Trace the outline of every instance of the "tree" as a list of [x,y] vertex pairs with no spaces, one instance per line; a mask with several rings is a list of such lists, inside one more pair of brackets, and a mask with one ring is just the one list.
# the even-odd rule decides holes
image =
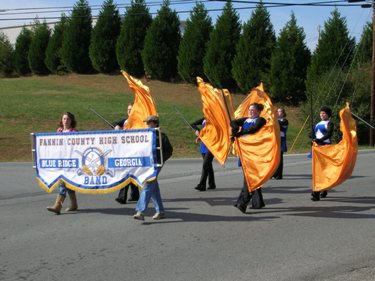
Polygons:
[[95,26],[92,31],[91,42],[89,49],[89,53],[94,69],[100,72],[105,73],[111,73],[118,69],[118,64],[116,58],[116,42],[120,32],[121,22],[118,9],[112,0],[106,0],[103,4],[97,21]]
[[177,76],[177,57],[180,40],[180,22],[176,11],[172,11],[169,6],[169,0],[164,0],[163,4],[157,14],[148,30],[145,38],[144,47],[142,51],[142,58],[146,73],[153,78],[165,81],[169,81]]
[[205,55],[207,43],[209,39],[209,36],[213,28],[211,19],[208,15],[208,13],[203,3],[198,2],[191,13],[190,18],[186,21],[186,25],[183,37],[179,48],[178,57],[178,71],[183,80],[192,83],[196,83],[196,75],[205,78],[203,68],[203,59]]
[[93,71],[92,66],[88,51],[90,43],[92,24],[91,10],[86,0],[78,0],[74,6],[71,15],[68,21],[66,29],[64,33],[61,53],[63,62],[69,71],[80,73],[89,73]]
[[131,2],[131,6],[126,8],[126,9],[120,33],[116,45],[116,49],[117,61],[121,68],[125,70],[130,74],[137,77],[140,77],[144,75],[144,67],[141,54],[144,47],[144,42],[147,30],[151,24],[152,18],[146,5],[144,0],[135,0]]
[[29,66],[32,72],[33,73],[39,75],[45,75],[49,73],[49,71],[44,61],[45,61],[46,51],[48,44],[50,36],[50,30],[48,27],[46,22],[40,23],[37,19],[34,26],[32,30],[32,39],[30,45],[28,56]]
[[281,31],[276,43],[276,46],[273,52],[271,60],[271,70],[270,74],[271,88],[271,95],[277,101],[294,105],[306,99],[305,92],[305,83],[307,68],[310,61],[310,52],[304,42],[305,36],[303,29],[297,26],[297,22],[294,14],[292,13],[291,18]]
[[207,45],[207,49],[203,64],[204,73],[215,87],[226,88],[235,88],[235,82],[232,77],[231,70],[232,61],[235,54],[235,49],[234,47],[238,42],[240,35],[240,29],[239,16],[233,8],[231,1],[228,0],[225,5],[222,13],[218,18],[215,26],[210,35],[210,38]]
[[233,60],[233,65],[232,74],[237,84],[242,91],[246,93],[251,89],[259,84],[263,80],[267,80],[266,76],[270,72],[271,57],[275,44],[275,35],[272,24],[270,20],[270,15],[262,3],[260,3],[252,13],[248,22],[244,24],[243,33],[236,47],[236,53]]
[[49,41],[46,51],[45,63],[50,72],[54,73],[58,73],[60,71],[64,70],[65,67],[62,61],[61,56],[61,51],[64,31],[66,27],[67,23],[67,19],[64,13],[61,17],[60,22],[57,23],[54,27],[53,33]]
[[372,55],[373,41],[372,43],[373,37],[373,27],[372,23],[368,22],[366,22],[368,23],[364,26],[359,44],[357,46],[356,56],[354,60],[357,65],[363,64],[366,63],[371,63],[372,59]]
[[19,35],[17,36],[15,46],[14,60],[15,68],[16,70],[19,75],[26,75],[31,73],[28,60],[28,55],[32,37],[32,32],[24,26],[21,31]]
[[0,76],[2,76],[6,77],[11,76],[14,70],[14,57],[13,59],[14,53],[13,48],[7,36],[2,32],[0,32]]
[[308,76],[318,76],[326,72],[330,71],[333,67],[337,67],[343,69],[350,65],[352,61],[355,44],[354,38],[349,36],[348,27],[347,29],[346,19],[341,16],[336,8],[331,14],[331,16],[324,24],[324,28],[320,34],[316,49],[312,57],[311,64],[308,71]]

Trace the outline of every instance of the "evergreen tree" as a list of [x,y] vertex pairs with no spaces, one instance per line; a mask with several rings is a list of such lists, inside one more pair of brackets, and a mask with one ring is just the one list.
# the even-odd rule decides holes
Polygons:
[[54,73],[58,73],[59,71],[63,71],[65,67],[63,64],[61,57],[61,52],[63,37],[64,30],[66,27],[67,19],[64,13],[61,17],[60,22],[55,25],[53,33],[50,39],[47,47],[46,54],[45,63],[50,72]]
[[49,71],[45,63],[46,50],[47,48],[50,36],[50,31],[48,27],[46,22],[40,23],[37,19],[34,26],[32,30],[32,39],[30,45],[28,56],[29,66],[33,74],[41,75],[45,75],[49,73]]
[[2,76],[6,77],[11,76],[14,71],[14,53],[13,48],[7,36],[2,32],[0,32],[0,76]]
[[300,102],[305,100],[305,83],[307,68],[310,61],[310,52],[304,42],[305,36],[303,29],[297,26],[297,22],[294,14],[292,13],[290,20],[281,31],[276,43],[276,46],[273,52],[271,62],[271,71],[270,75],[271,85],[271,95],[277,101],[294,105],[296,105]]
[[180,40],[180,22],[176,11],[172,11],[169,6],[169,0],[164,0],[163,4],[157,14],[148,30],[145,38],[144,47],[142,51],[142,57],[145,69],[145,72],[153,78],[168,81],[176,77],[177,75],[177,57]]
[[89,49],[92,26],[92,21],[91,10],[86,0],[78,0],[74,6],[71,14],[71,18],[69,19],[64,33],[61,53],[63,62],[69,71],[80,73],[89,73],[93,71],[89,54]]
[[355,41],[354,38],[349,36],[349,34],[345,18],[341,17],[341,15],[336,8],[331,14],[331,17],[325,22],[323,31],[320,34],[317,46],[311,60],[311,64],[308,71],[308,75],[316,78],[318,76],[326,72],[330,71],[333,67],[337,67],[343,69],[351,64],[355,45]]
[[235,82],[232,77],[231,70],[232,61],[235,54],[235,47],[238,42],[240,35],[240,29],[239,16],[233,8],[231,1],[228,0],[225,5],[222,13],[218,18],[215,26],[210,35],[210,38],[207,45],[207,50],[204,59],[203,69],[206,76],[215,87],[226,88],[231,89],[235,87]]
[[362,33],[360,41],[357,47],[355,62],[356,64],[371,63],[372,59],[373,38],[373,27],[372,23],[368,22],[364,27]]
[[243,33],[236,47],[236,53],[233,62],[232,74],[240,89],[246,93],[251,89],[259,84],[263,80],[268,80],[267,76],[270,70],[271,61],[271,57],[275,44],[275,35],[272,24],[270,20],[270,15],[262,3],[260,3],[252,13],[248,22],[243,25]]
[[20,75],[26,75],[31,73],[28,60],[28,55],[32,37],[32,32],[24,26],[19,34],[16,39],[15,48],[14,61],[16,72]]
[[116,46],[117,61],[121,68],[125,70],[130,74],[137,77],[140,77],[144,75],[144,67],[141,54],[142,50],[144,47],[144,42],[147,30],[151,24],[152,18],[146,5],[144,0],[135,0],[131,2],[131,6],[126,8],[126,11],[124,17],[123,22]]
[[89,48],[89,53],[94,69],[99,72],[106,73],[111,73],[118,69],[118,66],[116,58],[116,42],[120,32],[121,22],[118,9],[112,0],[106,0],[103,4],[97,21],[95,26],[93,29],[91,39],[91,44]]
[[206,51],[206,46],[209,39],[209,36],[213,28],[211,19],[208,15],[208,13],[203,3],[197,3],[190,15],[190,19],[186,20],[186,25],[183,37],[179,48],[178,59],[178,71],[183,80],[192,83],[196,83],[196,75],[205,78],[203,68],[203,61]]

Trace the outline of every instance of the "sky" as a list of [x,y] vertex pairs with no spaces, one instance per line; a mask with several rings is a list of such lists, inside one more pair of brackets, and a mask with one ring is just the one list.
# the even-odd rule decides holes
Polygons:
[[[31,23],[37,17],[42,20],[45,17],[47,22],[52,21],[57,21],[60,17],[61,13],[64,12],[68,15],[77,0],[24,0],[10,1],[0,0],[0,31],[4,32],[8,37],[13,45],[20,31],[20,28],[8,28]],[[292,11],[297,19],[297,24],[304,29],[306,37],[305,44],[313,51],[317,44],[319,33],[324,27],[324,23],[329,19],[334,7],[300,6],[268,7],[267,9],[270,14],[271,19],[276,35],[278,35],[280,31],[290,19]],[[293,4],[326,2],[335,3],[339,12],[346,20],[350,36],[355,37],[358,42],[362,33],[364,25],[372,19],[372,9],[363,9],[360,5],[367,2],[349,4],[343,0],[263,0],[264,3],[274,3],[278,4],[283,3]],[[241,23],[247,22],[250,18],[256,1],[244,0],[232,0],[233,5],[240,17]],[[195,2],[190,0],[170,0],[170,8],[176,10],[178,13],[180,20],[185,20],[189,17],[189,13],[195,5]],[[203,1],[207,10],[218,10],[208,12],[214,24],[217,18],[222,13],[221,9],[226,3],[221,1]],[[150,12],[155,15],[163,0],[145,0],[146,4],[150,7]],[[97,15],[104,0],[88,0],[89,5],[92,7],[92,16]],[[118,5],[121,16],[123,15],[125,6],[130,5],[131,0],[113,0]],[[251,3],[239,3],[246,1]],[[20,10],[27,8],[27,10]]]

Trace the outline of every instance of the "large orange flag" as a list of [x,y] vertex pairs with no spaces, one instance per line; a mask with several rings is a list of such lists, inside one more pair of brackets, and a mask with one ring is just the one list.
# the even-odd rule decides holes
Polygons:
[[140,80],[136,79],[130,75],[126,72],[122,70],[121,72],[126,79],[129,86],[135,95],[135,99],[129,116],[125,125],[125,129],[134,129],[147,128],[147,123],[143,122],[148,116],[153,115],[158,115],[156,109],[155,104],[151,95],[148,87],[144,85]]
[[236,151],[240,158],[245,177],[247,182],[248,188],[250,192],[255,190],[262,186],[274,173],[279,166],[280,156],[280,131],[278,123],[276,110],[273,105],[269,97],[264,91],[262,82],[258,87],[252,89],[248,95],[235,112],[235,118],[237,119],[247,117],[250,104],[255,103],[263,104],[264,108],[260,115],[268,122],[256,133],[252,134],[244,135],[236,139],[235,146]]
[[221,165],[224,165],[229,153],[231,145],[230,138],[231,134],[230,123],[230,117],[228,113],[231,109],[232,104],[229,92],[225,91],[221,92],[220,90],[214,88],[209,84],[204,82],[202,78],[197,77],[198,88],[202,99],[202,109],[206,121],[206,125],[200,132],[199,138],[207,147]]
[[316,192],[330,189],[340,184],[350,177],[354,168],[357,156],[358,149],[358,145],[355,120],[352,117],[348,102],[345,107],[340,112],[340,129],[342,133],[342,139],[338,144],[319,146],[314,143],[312,150],[312,190]]

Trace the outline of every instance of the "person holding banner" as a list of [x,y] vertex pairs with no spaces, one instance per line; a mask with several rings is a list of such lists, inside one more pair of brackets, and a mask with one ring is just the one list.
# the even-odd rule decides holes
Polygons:
[[[215,189],[216,187],[214,175],[214,172],[212,164],[214,157],[205,144],[201,141],[200,144],[200,148],[199,152],[201,153],[203,159],[202,174],[199,182],[195,189],[199,191],[206,191],[206,185],[207,177],[208,179],[208,187],[207,189]],[[195,128],[195,135],[197,136],[196,141],[197,144],[200,140],[199,135],[200,130],[198,126],[201,126],[201,128],[205,128],[206,120],[203,118],[200,119],[190,124],[190,125],[194,130]]]
[[[149,203],[152,199],[156,212],[151,219],[158,220],[165,218],[165,212],[162,200],[158,182],[157,178],[160,172],[162,167],[156,167],[157,173],[155,180],[146,183],[141,192],[140,197],[137,203],[136,208],[136,213],[132,218],[139,220],[144,220],[144,213],[147,209]],[[156,153],[157,163],[161,165],[161,154],[162,152],[163,162],[167,161],[171,157],[173,152],[173,148],[166,134],[161,132],[161,141],[159,138],[159,134],[157,134],[156,141],[156,147],[160,147],[160,140],[161,142],[161,147],[162,151],[158,150]],[[159,117],[155,115],[151,115],[144,120],[149,128],[155,128],[159,127]]]
[[[260,117],[260,114],[263,109],[263,105],[258,103],[252,103],[249,108],[249,117],[237,119],[231,121],[232,133],[232,137],[237,138],[241,137],[248,134],[255,134],[266,124],[266,120],[262,117]],[[259,199],[259,209],[265,206],[262,195],[261,188],[259,188],[255,191],[250,193],[247,184],[245,176],[244,181],[242,189],[235,205],[234,206],[239,209],[244,214],[248,205],[250,201],[254,195]],[[239,160],[239,166],[241,166],[241,162]]]
[[[46,207],[48,211],[58,214],[60,214],[62,207],[64,201],[66,197],[66,193],[68,193],[71,203],[70,207],[69,207],[64,210],[68,212],[71,211],[76,211],[78,208],[77,200],[76,196],[76,192],[67,188],[63,182],[60,182],[58,187],[59,189],[59,193],[56,198],[54,205]],[[56,131],[60,133],[73,132],[77,132],[76,127],[77,123],[75,117],[72,113],[68,112],[64,112],[61,117],[59,127]]]
[[[316,124],[313,131],[311,132],[310,132],[309,136],[312,140],[314,142],[320,146],[323,145],[327,145],[331,144],[331,139],[333,132],[334,128],[334,124],[330,121],[330,118],[332,114],[332,110],[328,107],[323,105],[320,109],[320,117],[321,121]],[[311,200],[314,201],[319,201],[321,197],[322,198],[326,197],[328,193],[327,191],[324,191],[320,192],[312,192],[311,196],[312,194]]]
[[278,117],[278,121],[280,129],[281,146],[280,153],[280,163],[278,168],[274,174],[273,177],[277,180],[279,180],[283,178],[283,155],[287,150],[287,146],[286,135],[288,127],[288,121],[286,118],[286,113],[284,108],[279,108],[277,109]]
[[[116,201],[121,204],[126,204],[127,202],[127,194],[130,186],[131,192],[130,197],[128,201],[138,201],[139,197],[139,191],[137,186],[132,183],[129,183],[128,185],[121,189],[120,190],[117,198],[115,198]],[[115,123],[115,130],[123,130],[127,120],[127,118]],[[130,103],[129,102],[127,109],[127,116],[129,116],[132,108],[132,104]]]

